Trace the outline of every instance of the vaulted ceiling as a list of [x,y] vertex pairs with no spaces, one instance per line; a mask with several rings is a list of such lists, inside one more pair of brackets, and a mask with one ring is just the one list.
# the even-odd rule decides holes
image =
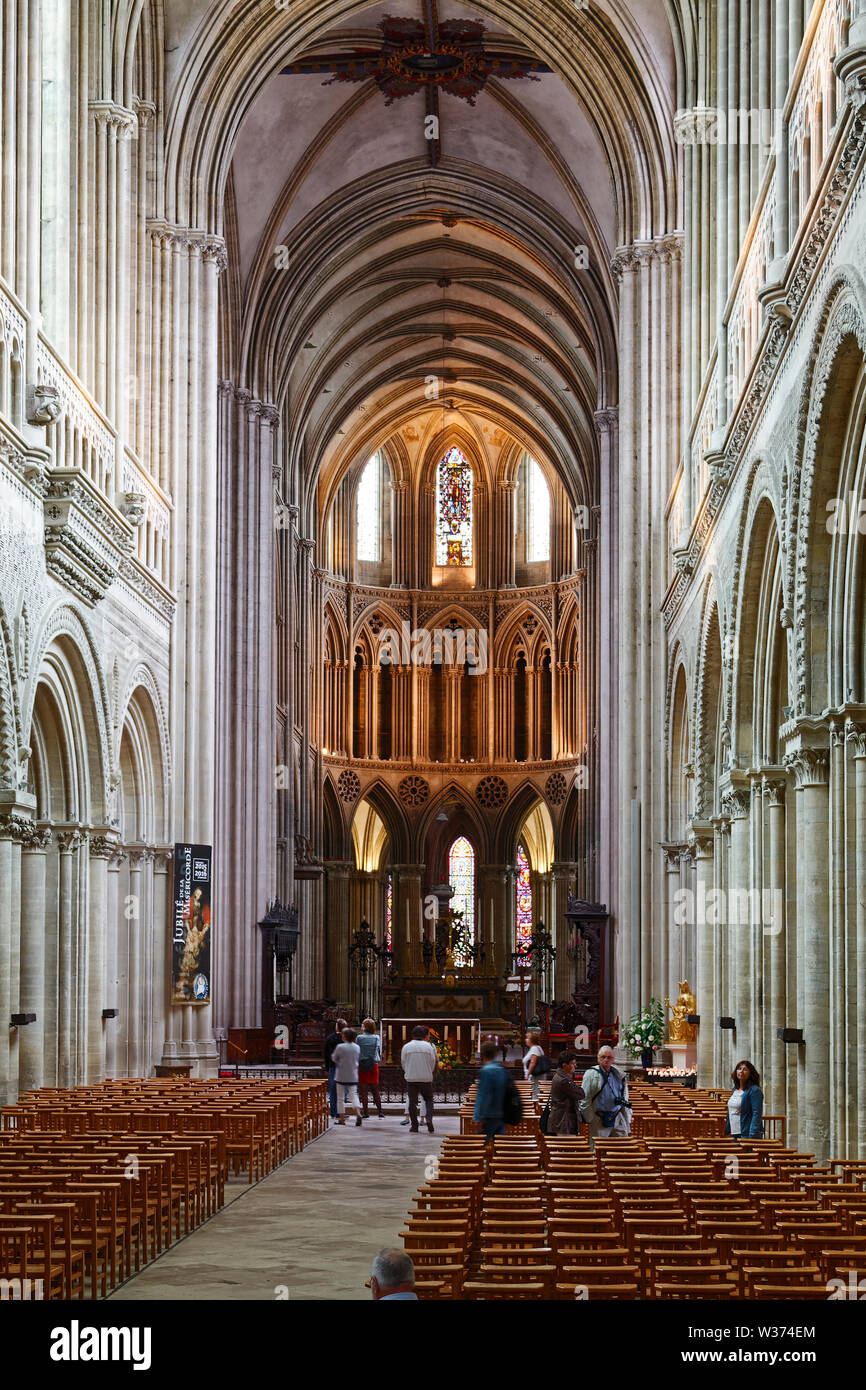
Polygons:
[[[317,482],[323,472],[330,481],[426,408],[434,389],[455,418],[494,420],[559,471],[573,500],[592,500],[593,412],[616,401],[617,298],[609,263],[619,243],[671,233],[678,226],[672,129],[676,75],[674,49],[663,0],[632,0],[632,4],[467,4],[438,0],[437,21],[482,21],[484,49],[537,61],[550,72],[516,78],[489,76],[472,104],[441,89],[435,109],[424,86],[389,103],[372,74],[353,82],[333,80],[331,72],[282,72],[325,56],[375,51],[382,43],[381,21],[387,13],[422,20],[431,0],[398,0],[370,7],[299,2],[284,13],[286,42],[280,43],[271,18],[267,43],[238,45],[218,98],[218,72],[199,73],[200,91],[225,104],[224,128],[232,137],[213,155],[230,255],[222,319],[222,373],[282,407],[295,499],[312,522]],[[179,96],[190,91],[189,69],[178,57],[213,20],[191,5],[167,6],[168,79]],[[433,163],[425,116],[437,109],[439,139]],[[237,87],[237,101],[229,111],[227,83]]]

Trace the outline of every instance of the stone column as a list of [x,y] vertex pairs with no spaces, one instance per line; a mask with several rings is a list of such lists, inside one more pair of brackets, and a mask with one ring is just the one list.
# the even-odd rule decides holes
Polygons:
[[60,982],[58,1020],[58,1084],[64,1088],[75,1084],[75,991],[79,988],[75,952],[78,923],[77,873],[78,867],[78,853],[84,841],[80,830],[74,828],[58,833],[59,864],[58,935],[58,978]]
[[496,529],[498,540],[497,550],[498,556],[498,579],[496,587],[505,588],[514,588],[516,583],[515,522],[514,513],[516,482],[502,478],[499,483],[499,524]]
[[683,970],[684,960],[683,939],[690,926],[694,930],[689,914],[684,911],[684,904],[681,894],[681,861],[687,850],[687,845],[682,843],[665,843],[660,846],[664,855],[666,921],[660,936],[660,956],[658,966],[658,980],[660,986],[669,997],[675,997],[672,992],[680,980],[688,978],[687,974],[677,973]]
[[736,1022],[737,1049],[742,1056],[751,1057],[755,1052],[755,1012],[753,1002],[755,961],[752,947],[750,814],[751,794],[748,784],[729,772],[722,783],[722,805],[731,822],[729,873],[727,892],[726,929],[728,958],[731,964],[731,977],[733,984],[733,1011]]
[[[853,752],[855,808],[854,823],[854,880],[856,899],[856,917],[854,929],[855,964],[851,973],[855,981],[854,998],[855,1021],[852,1031],[855,1042],[855,1056],[861,1068],[866,1057],[866,1009],[862,1006],[866,997],[866,730],[849,722],[845,731]],[[866,1085],[861,1072],[856,1099],[856,1154],[866,1154]]]
[[5,1104],[17,1101],[19,1066],[19,1035],[23,1029],[10,1028],[10,1014],[18,1011],[20,957],[22,845],[29,843],[36,832],[32,822],[25,814],[35,809],[35,804],[22,806],[20,791],[11,806],[6,802],[7,809],[0,810],[0,884],[4,885],[0,898],[0,1012],[0,1094],[5,1094]]
[[830,1151],[834,1156],[851,1155],[856,1127],[855,1100],[857,1070],[849,1075],[846,1042],[849,987],[846,942],[846,880],[850,871],[846,838],[846,816],[849,794],[846,784],[846,741],[844,725],[830,720],[829,778],[829,835],[828,852],[830,875],[830,1046],[828,1060],[830,1074],[841,1082],[845,1095],[845,1103],[832,1106],[830,1114]]
[[714,1042],[717,1025],[717,1013],[719,1002],[715,991],[714,960],[718,947],[719,935],[714,915],[711,920],[707,908],[708,895],[714,890],[714,835],[708,823],[692,821],[688,840],[689,847],[695,858],[695,899],[693,912],[687,914],[687,918],[693,921],[696,935],[696,976],[694,990],[698,1012],[701,1018],[697,1039],[697,1084],[704,1087],[714,1084],[715,1078]]
[[391,482],[393,515],[392,522],[392,578],[391,587],[405,589],[413,583],[411,570],[414,550],[411,522],[411,503],[406,479],[397,479]]
[[458,664],[444,666],[443,671],[445,686],[445,722],[444,761],[454,763],[460,763],[461,693],[462,669]]
[[764,1013],[766,1020],[763,1088],[765,1092],[767,1110],[771,1113],[786,1112],[786,1099],[787,1046],[776,1037],[777,1029],[786,1025],[787,1001],[786,961],[787,947],[787,907],[785,899],[786,870],[785,779],[777,776],[762,779],[762,790],[766,807],[768,846],[765,884],[769,896],[768,911],[762,912],[764,939],[768,944],[764,999]]
[[421,968],[421,944],[425,923],[423,915],[423,884],[424,866],[419,864],[393,865],[392,931],[394,963],[398,971],[403,974],[411,973]]
[[714,994],[716,1005],[712,1022],[713,1028],[714,1085],[728,1086],[732,1066],[734,1061],[735,1035],[718,1027],[717,1015],[734,1013],[736,989],[735,964],[730,947],[730,933],[718,914],[723,912],[722,904],[726,902],[730,876],[731,846],[731,822],[727,816],[713,817],[715,861],[714,870],[714,885],[716,893],[715,940],[717,944],[713,964]]
[[99,833],[90,836],[88,844],[89,858],[86,992],[87,1019],[86,1026],[86,1077],[89,1084],[99,1083],[105,1079],[105,1026],[101,1011],[105,1006],[105,965],[108,894],[108,861],[116,854],[117,844],[114,835]]
[[171,847],[153,849],[153,895],[151,937],[152,943],[152,973],[151,978],[154,1037],[164,1039],[166,1034],[166,1021],[170,1006],[170,956],[173,933],[172,918],[173,871],[174,853]]
[[829,1157],[831,1088],[827,1085],[830,1036],[830,886],[828,854],[829,828],[829,753],[825,748],[801,747],[788,751],[784,761],[796,778],[798,891],[797,953],[803,964],[803,1028],[805,1040],[797,1146],[823,1163]]
[[574,987],[573,965],[568,955],[568,934],[565,914],[567,910],[569,893],[574,893],[577,870],[576,861],[556,861],[551,865],[552,895],[551,922],[549,928],[553,936],[557,952],[554,968],[554,996],[557,1001],[565,1001],[571,998]]
[[[32,827],[32,834],[22,843],[21,861],[21,902],[20,985],[17,992],[17,1011],[36,1013],[36,1022],[19,1028],[19,1092],[37,1089],[44,1084],[44,1037],[46,894],[46,851],[51,839],[51,829]],[[6,1020],[0,1019],[0,1026],[5,1027]]]
[[352,860],[325,862],[326,892],[326,911],[324,925],[326,941],[326,992],[340,1001],[347,1000],[348,982],[348,962],[347,951],[350,939],[349,923],[350,905],[349,877],[353,867]]
[[119,934],[123,917],[121,911],[120,872],[125,856],[120,849],[108,862],[108,898],[107,915],[108,927],[106,945],[106,996],[105,1007],[119,1009],[118,1017],[106,1023],[106,1078],[113,1078],[119,1076],[119,1041],[126,1022],[123,1018],[119,985]]
[[129,869],[129,890],[125,913],[125,925],[128,945],[127,950],[127,1064],[130,1076],[141,1076],[147,1074],[144,1070],[142,1009],[144,990],[143,968],[144,934],[142,918],[142,874],[146,852],[143,847],[128,847],[127,854]]

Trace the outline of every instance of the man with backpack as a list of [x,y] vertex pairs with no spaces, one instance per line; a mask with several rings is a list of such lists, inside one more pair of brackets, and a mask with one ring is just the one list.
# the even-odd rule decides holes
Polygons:
[[581,1112],[582,1118],[589,1126],[591,1144],[598,1137],[627,1137],[630,1131],[630,1106],[628,1098],[628,1086],[625,1074],[613,1065],[614,1052],[610,1046],[604,1046],[599,1050],[597,1064],[587,1068],[584,1073],[582,1083],[585,1099]]
[[502,1063],[496,1060],[498,1049],[496,1042],[487,1040],[481,1046],[481,1056],[483,1064],[478,1076],[478,1085],[473,1116],[475,1122],[481,1124],[488,1142],[496,1135],[505,1133],[507,1124],[519,1124],[522,1118],[522,1103],[515,1083]]

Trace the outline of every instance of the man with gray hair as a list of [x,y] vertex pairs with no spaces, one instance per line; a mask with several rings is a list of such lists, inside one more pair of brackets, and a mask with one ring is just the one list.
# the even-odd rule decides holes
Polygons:
[[614,1053],[610,1046],[602,1046],[597,1055],[597,1064],[586,1069],[581,1083],[585,1097],[581,1110],[581,1118],[589,1125],[590,1141],[593,1146],[596,1137],[627,1137],[630,1131],[630,1106],[628,1098],[628,1086],[626,1076],[613,1065]]
[[414,1292],[415,1276],[414,1265],[408,1253],[404,1250],[397,1248],[386,1248],[379,1252],[373,1262],[371,1270],[371,1286],[372,1296],[375,1301],[418,1301],[418,1295]]

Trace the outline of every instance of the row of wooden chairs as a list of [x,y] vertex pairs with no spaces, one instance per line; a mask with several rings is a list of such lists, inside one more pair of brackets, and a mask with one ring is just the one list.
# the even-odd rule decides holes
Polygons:
[[223,1206],[228,1173],[247,1173],[250,1182],[262,1177],[327,1127],[327,1082],[267,1082],[215,1084],[135,1080],[74,1089],[31,1092],[0,1114],[0,1297],[35,1287],[42,1298],[100,1298]]
[[866,1165],[819,1167],[811,1155],[800,1155],[776,1141],[734,1142],[710,1136],[664,1136],[598,1141],[593,1152],[585,1139],[546,1137],[537,1134],[498,1136],[489,1148],[480,1137],[465,1134],[444,1141],[436,1176],[418,1195],[403,1237],[432,1296],[455,1298],[782,1299],[829,1297],[866,1256]]

